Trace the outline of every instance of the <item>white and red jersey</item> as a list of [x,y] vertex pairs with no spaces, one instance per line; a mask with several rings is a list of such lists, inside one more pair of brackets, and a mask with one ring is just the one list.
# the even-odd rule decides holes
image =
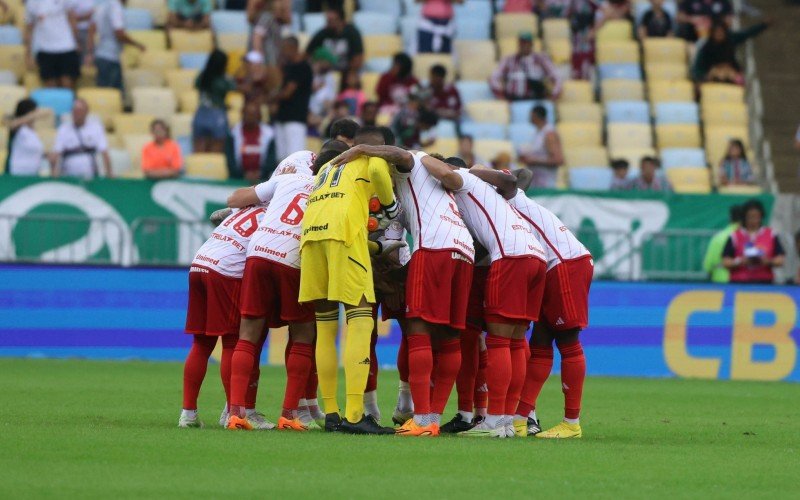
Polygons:
[[243,275],[247,250],[251,238],[257,230],[260,221],[265,214],[266,208],[263,204],[235,210],[215,229],[211,236],[200,248],[193,259],[192,267],[205,267],[226,276],[240,279]]
[[289,156],[277,167],[275,172],[269,180],[256,186],[255,191],[260,200],[269,205],[247,249],[247,257],[261,257],[298,269],[300,268],[300,250],[301,226],[309,195],[314,187],[314,178],[311,168],[316,155],[309,151],[300,151]]
[[518,189],[517,194],[509,202],[534,230],[534,235],[544,248],[547,261],[547,269],[550,270],[558,264],[565,261],[579,258],[591,254],[586,248],[574,235],[556,215],[525,195],[524,191]]
[[437,250],[454,250],[468,258],[470,262],[474,260],[474,251],[473,240],[465,223],[460,214],[453,195],[444,189],[440,182],[430,174],[421,162],[426,153],[413,153],[414,163],[411,172],[406,173],[393,170],[392,174],[395,178],[395,187],[398,199],[407,215],[407,227],[413,239],[412,255],[417,249]]
[[545,261],[545,254],[541,245],[536,239],[530,226],[505,199],[497,193],[495,188],[464,169],[455,170],[463,178],[463,186],[453,193],[462,217],[474,236],[488,251],[492,262],[506,257],[533,256]]

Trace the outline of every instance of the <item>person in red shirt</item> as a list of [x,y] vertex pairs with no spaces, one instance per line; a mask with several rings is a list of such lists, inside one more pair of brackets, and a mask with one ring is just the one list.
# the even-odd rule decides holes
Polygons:
[[143,147],[141,159],[141,168],[146,178],[155,180],[180,177],[183,160],[180,148],[177,142],[171,139],[170,129],[164,120],[156,119],[151,124],[150,129],[154,139]]
[[413,76],[413,63],[411,58],[405,53],[399,53],[394,56],[393,63],[390,69],[382,75],[378,83],[376,90],[379,102],[381,108],[387,107],[391,110],[395,110],[406,101],[413,88],[419,85],[419,81]]
[[460,95],[455,85],[446,82],[447,70],[443,65],[438,64],[431,67],[429,75],[429,87],[428,108],[437,113],[441,119],[456,120],[460,119],[462,105]]

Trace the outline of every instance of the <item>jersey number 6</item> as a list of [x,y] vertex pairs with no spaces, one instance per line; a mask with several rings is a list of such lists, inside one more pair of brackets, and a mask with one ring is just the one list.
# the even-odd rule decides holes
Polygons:
[[301,207],[300,202],[308,198],[308,194],[304,193],[298,193],[289,204],[281,216],[280,221],[289,225],[297,225],[301,223],[304,215],[303,207]]

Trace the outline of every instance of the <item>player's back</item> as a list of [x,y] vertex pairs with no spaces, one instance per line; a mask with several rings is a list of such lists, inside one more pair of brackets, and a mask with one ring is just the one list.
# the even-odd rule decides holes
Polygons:
[[265,206],[258,205],[235,210],[215,229],[211,236],[199,249],[192,264],[209,268],[227,276],[241,278],[243,274],[247,249],[251,238],[256,231],[265,212]]

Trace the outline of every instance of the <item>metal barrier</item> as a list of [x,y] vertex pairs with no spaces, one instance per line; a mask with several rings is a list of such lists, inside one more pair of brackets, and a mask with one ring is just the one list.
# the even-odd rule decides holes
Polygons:
[[585,245],[592,255],[594,260],[594,273],[595,279],[607,279],[623,281],[631,281],[636,280],[639,260],[633,235],[625,231],[601,231],[594,228],[581,227],[576,232],[576,237]]
[[637,249],[641,259],[641,280],[702,281],[707,279],[708,275],[703,269],[703,261],[710,238],[718,231],[711,230],[673,229],[647,234],[643,237],[642,245]]
[[208,238],[213,230],[211,223],[205,220],[180,220],[163,217],[142,217],[134,220],[131,224],[131,232],[138,247],[138,258],[132,263],[136,265],[163,266],[189,265],[198,249]]

